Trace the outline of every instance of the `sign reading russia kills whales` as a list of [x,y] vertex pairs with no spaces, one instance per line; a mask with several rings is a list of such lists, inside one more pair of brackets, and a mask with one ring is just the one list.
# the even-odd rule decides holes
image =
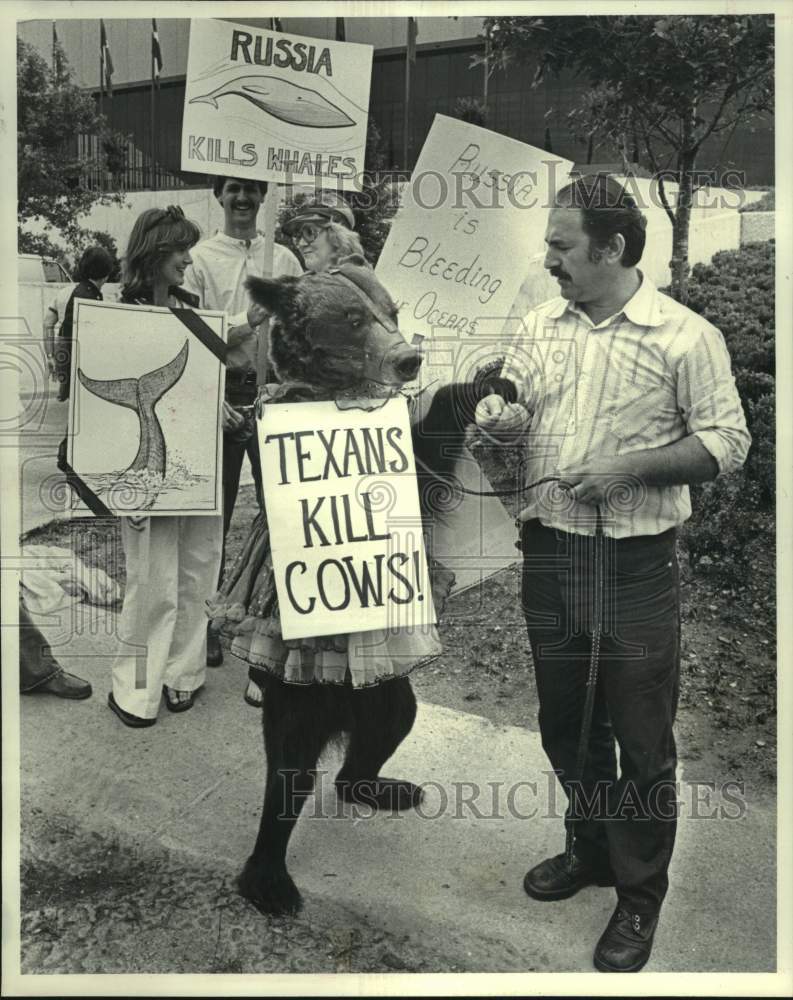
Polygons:
[[201,173],[238,176],[281,183],[303,183],[345,190],[360,190],[363,167],[373,50],[371,46],[298,36],[209,19],[191,20],[182,141],[181,169]]

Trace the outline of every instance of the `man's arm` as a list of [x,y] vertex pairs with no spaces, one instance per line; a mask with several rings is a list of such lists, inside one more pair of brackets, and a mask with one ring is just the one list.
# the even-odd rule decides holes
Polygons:
[[694,484],[714,480],[720,471],[716,459],[693,433],[674,443],[653,449],[647,449],[619,456],[613,456],[580,464],[574,469],[561,471],[560,475],[576,501],[594,505],[602,503],[610,490],[620,485],[628,486],[637,481],[648,487],[657,487]]
[[574,489],[575,500],[591,504],[601,503],[610,486],[634,478],[650,487],[695,484],[715,479],[718,475],[734,471],[745,462],[751,442],[742,407],[732,374],[729,355],[721,333],[708,325],[700,333],[682,359],[676,372],[677,403],[689,434],[672,444],[618,456],[601,457],[560,473]]
[[[230,347],[235,347],[247,341],[250,337],[259,333],[258,329],[268,317],[267,311],[260,305],[251,303],[246,310],[229,317],[230,328],[228,335],[228,342]],[[273,277],[292,276],[301,276],[303,271],[294,254],[285,247],[278,244],[274,246]]]
[[55,349],[55,342],[54,331],[58,317],[56,312],[51,305],[46,310],[43,326],[43,333],[44,347],[47,360],[48,368],[50,375],[54,375],[55,371],[54,353]]

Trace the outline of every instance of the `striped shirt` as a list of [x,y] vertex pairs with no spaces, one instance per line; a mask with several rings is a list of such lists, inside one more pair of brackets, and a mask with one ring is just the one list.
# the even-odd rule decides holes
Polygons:
[[[501,373],[516,383],[519,400],[532,414],[525,455],[527,482],[575,468],[577,463],[661,447],[694,433],[715,460],[721,475],[739,468],[744,462],[751,442],[722,334],[704,318],[664,295],[643,275],[639,289],[617,314],[595,325],[577,305],[557,296],[526,315],[522,329],[511,345]],[[658,534],[682,523],[692,514],[688,485],[649,487],[630,476],[608,493],[603,507],[604,533],[616,538]],[[539,518],[547,526],[578,534],[594,533],[594,507],[574,501],[553,483],[531,490],[519,519]]]

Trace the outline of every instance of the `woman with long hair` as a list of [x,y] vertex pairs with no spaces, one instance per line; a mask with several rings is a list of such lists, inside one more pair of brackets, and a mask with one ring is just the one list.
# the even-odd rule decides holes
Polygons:
[[[110,707],[125,725],[138,728],[155,724],[162,695],[170,712],[182,712],[191,708],[197,691],[203,686],[206,668],[206,599],[215,589],[222,551],[222,516],[183,516],[121,517],[126,562],[126,591],[120,626],[121,648],[112,667],[112,690],[107,699]],[[134,224],[123,263],[122,303],[144,307],[200,308],[199,298],[183,290],[184,273],[191,261],[190,250],[201,236],[197,225],[185,217],[180,207],[144,210]]]

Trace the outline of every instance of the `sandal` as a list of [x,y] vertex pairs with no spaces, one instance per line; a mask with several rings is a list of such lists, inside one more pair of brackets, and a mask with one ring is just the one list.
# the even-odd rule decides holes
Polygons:
[[263,704],[263,692],[257,683],[250,679],[244,695],[244,701],[253,707],[258,708],[262,708]]
[[127,712],[120,707],[116,701],[112,692],[108,693],[108,705],[111,709],[125,725],[131,728],[140,728],[149,727],[155,724],[156,718],[147,719],[139,717]]
[[[176,713],[186,711],[193,707],[194,701],[199,688],[191,692],[186,692],[164,686],[163,691],[166,708],[170,711]],[[182,695],[187,695],[186,698],[178,697]]]

